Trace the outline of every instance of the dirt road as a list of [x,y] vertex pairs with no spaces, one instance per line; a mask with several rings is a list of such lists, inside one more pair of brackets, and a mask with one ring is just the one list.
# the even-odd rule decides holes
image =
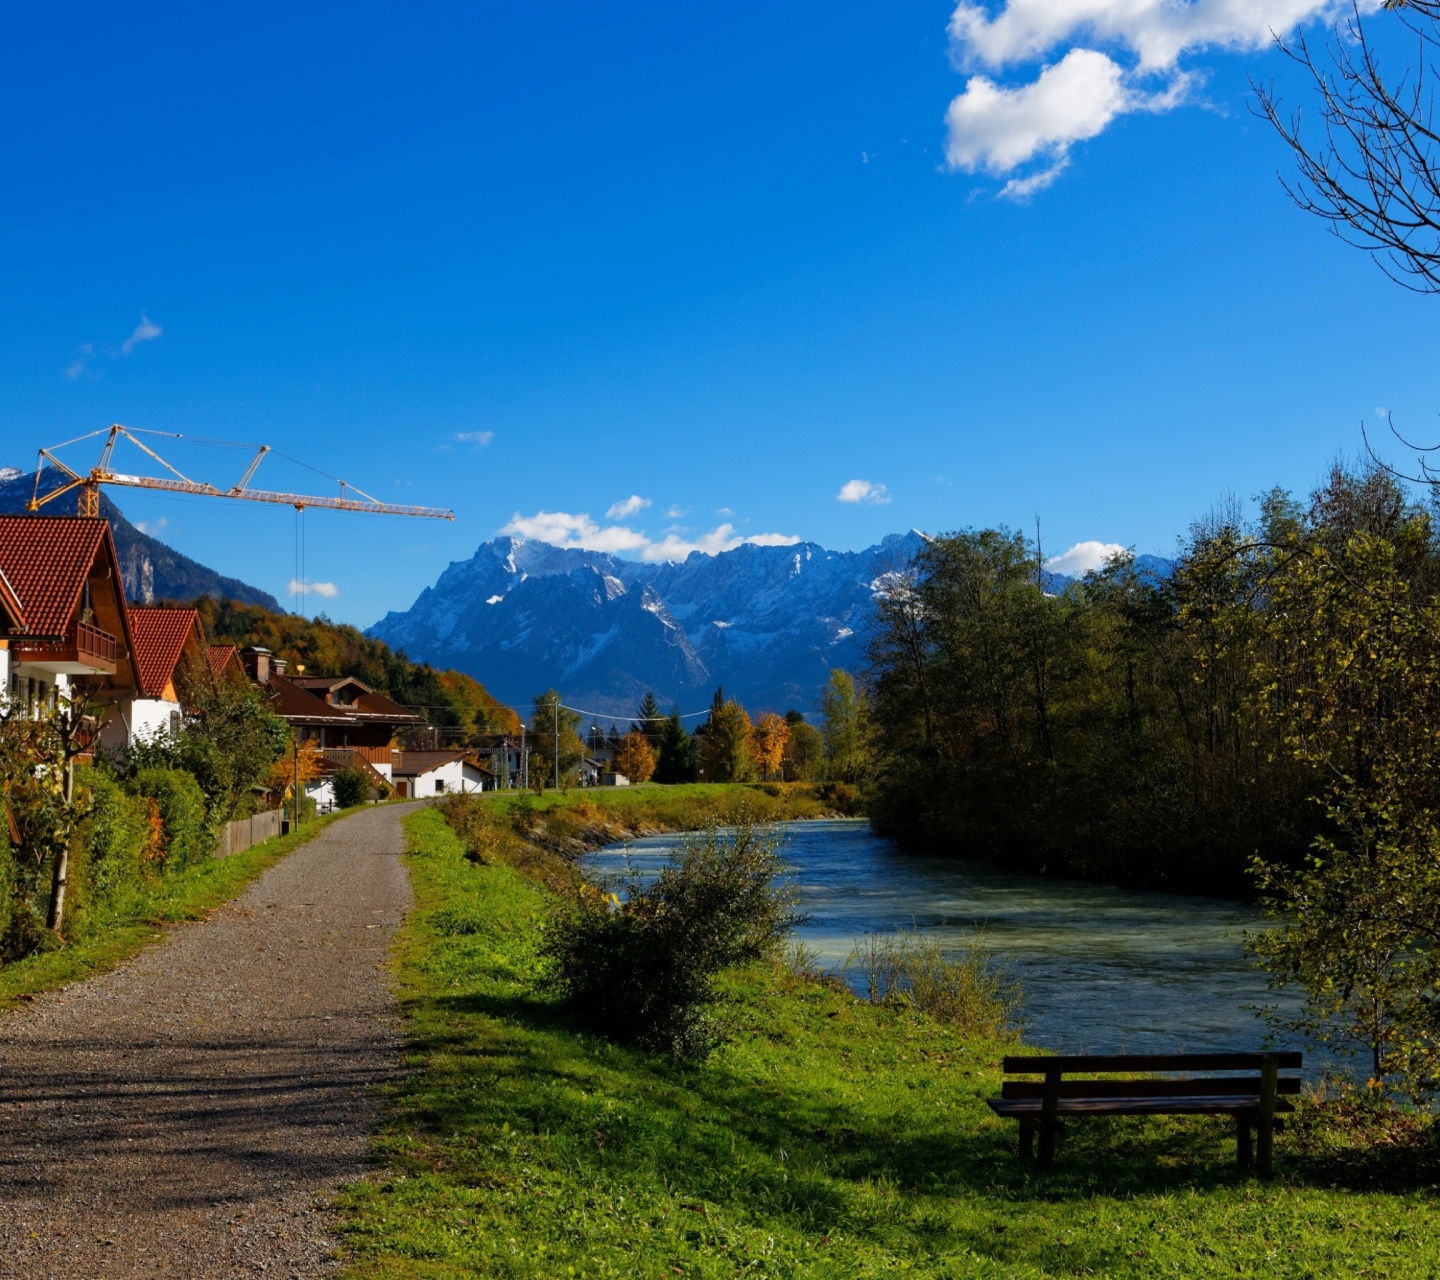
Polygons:
[[360,1174],[378,1107],[368,1090],[397,1070],[401,1044],[384,968],[388,943],[411,900],[401,856],[401,808],[385,806],[346,818],[307,843],[204,923],[171,928],[170,937],[114,972],[42,998],[0,1019],[0,1276],[73,1280],[131,1277],[321,1276],[333,1271],[335,1244],[323,1206],[327,1192]]

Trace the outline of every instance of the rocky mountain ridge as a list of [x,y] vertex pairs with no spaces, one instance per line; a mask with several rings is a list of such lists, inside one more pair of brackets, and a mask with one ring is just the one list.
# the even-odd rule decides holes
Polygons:
[[392,612],[367,632],[417,659],[477,674],[500,699],[523,708],[535,694],[554,686],[569,703],[606,715],[628,716],[647,690],[685,712],[702,709],[717,683],[753,710],[813,709],[831,667],[859,668],[882,576],[905,566],[924,541],[915,530],[859,552],[836,552],[812,543],[773,547],[746,545],[715,555],[693,554],[679,563],[644,563],[507,536],[482,544],[468,561],[453,562],[406,612]]

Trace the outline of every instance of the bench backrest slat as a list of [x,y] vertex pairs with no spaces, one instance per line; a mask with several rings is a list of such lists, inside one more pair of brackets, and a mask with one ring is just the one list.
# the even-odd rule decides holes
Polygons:
[[1267,1057],[1273,1058],[1277,1067],[1294,1069],[1302,1066],[1303,1056],[1301,1052],[1288,1051],[1268,1054],[1254,1052],[1195,1054],[1086,1056],[1006,1056],[1002,1067],[1007,1074],[1046,1074],[1058,1070],[1061,1074],[1129,1072],[1260,1070]]
[[[1127,1098],[1172,1098],[1238,1096],[1259,1096],[1261,1089],[1260,1076],[1236,1078],[1208,1077],[1189,1079],[1092,1080],[1080,1079],[1062,1080],[1058,1086],[1058,1097]],[[1001,1096],[1007,1100],[1044,1098],[1046,1086],[1043,1081],[1007,1080],[1002,1083]],[[1300,1077],[1282,1076],[1277,1079],[1277,1094],[1298,1095],[1301,1089]]]

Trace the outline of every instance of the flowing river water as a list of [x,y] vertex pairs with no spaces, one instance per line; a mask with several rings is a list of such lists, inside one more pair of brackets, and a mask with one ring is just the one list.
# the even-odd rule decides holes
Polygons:
[[[1009,874],[980,863],[912,855],[872,833],[864,820],[822,820],[786,824],[782,855],[801,894],[800,908],[810,919],[796,932],[825,967],[840,971],[855,942],[867,933],[917,927],[961,948],[977,929],[1022,987],[1025,1041],[1061,1052],[1192,1052],[1258,1048],[1266,1027],[1248,1006],[1277,1002],[1243,952],[1243,933],[1262,924],[1253,907],[1225,900],[1127,890],[1075,881]],[[628,862],[643,873],[659,871],[677,838],[666,834],[611,847],[586,859],[591,875],[623,875]]]

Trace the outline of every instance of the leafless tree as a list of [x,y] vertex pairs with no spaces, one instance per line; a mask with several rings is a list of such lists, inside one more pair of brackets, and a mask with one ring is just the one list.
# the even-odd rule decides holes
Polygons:
[[1294,152],[1299,176],[1283,184],[1299,207],[1325,220],[1342,239],[1369,252],[1392,280],[1418,293],[1440,292],[1440,124],[1436,123],[1432,85],[1437,70],[1432,59],[1440,48],[1440,0],[1384,0],[1383,7],[1406,27],[1413,52],[1394,67],[1381,68],[1381,58],[1356,4],[1319,52],[1302,35],[1279,44],[1286,54],[1310,74],[1318,91],[1321,126],[1316,135],[1303,136],[1300,111],[1284,114],[1274,88],[1255,85],[1260,112]]

